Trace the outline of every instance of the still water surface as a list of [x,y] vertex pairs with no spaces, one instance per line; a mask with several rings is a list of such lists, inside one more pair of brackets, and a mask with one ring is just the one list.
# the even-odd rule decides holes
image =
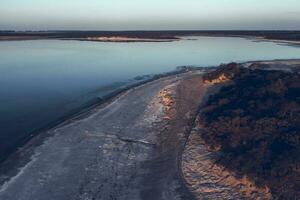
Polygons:
[[82,41],[45,40],[27,41],[10,41],[0,42],[0,158],[5,156],[9,151],[13,150],[20,141],[30,135],[32,131],[36,130],[61,117],[91,100],[104,95],[133,82],[133,78],[137,76],[167,72],[173,70],[178,66],[188,65],[205,66],[217,65],[233,61],[245,61],[252,60],[300,58],[300,48],[275,44],[270,42],[254,42],[250,40],[239,38],[207,37],[192,37],[197,40],[185,40],[163,43],[106,43]]

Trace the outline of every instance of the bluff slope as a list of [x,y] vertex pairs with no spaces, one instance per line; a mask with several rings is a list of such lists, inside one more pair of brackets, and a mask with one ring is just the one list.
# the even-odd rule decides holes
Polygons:
[[252,180],[257,186],[265,186],[269,188],[274,199],[300,199],[300,105],[300,76],[298,70],[295,68],[289,72],[277,70],[270,70],[264,64],[264,69],[260,68],[259,64],[253,64],[247,68],[235,63],[221,66],[216,70],[205,75],[203,79],[207,83],[222,83],[221,89],[209,98],[207,102],[202,108],[200,113],[198,122],[204,129],[200,132],[201,136],[212,151],[218,152],[219,157],[217,162],[240,177],[246,176]]

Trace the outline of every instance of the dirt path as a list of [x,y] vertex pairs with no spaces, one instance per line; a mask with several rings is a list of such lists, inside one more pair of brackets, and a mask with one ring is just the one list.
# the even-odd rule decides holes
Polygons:
[[48,131],[47,135],[53,135],[44,141],[42,145],[35,147],[30,161],[13,177],[0,187],[0,200],[92,200],[96,199],[111,200],[128,199],[132,200],[139,199],[190,199],[191,197],[182,183],[179,167],[178,156],[181,152],[188,132],[188,124],[192,122],[201,98],[201,85],[200,76],[189,73],[160,79],[130,90],[103,108],[96,109],[87,117]]

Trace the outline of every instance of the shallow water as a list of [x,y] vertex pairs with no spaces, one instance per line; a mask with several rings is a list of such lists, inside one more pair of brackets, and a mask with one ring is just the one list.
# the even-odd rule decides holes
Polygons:
[[158,43],[108,43],[80,41],[47,40],[25,41],[10,41],[0,42],[0,158],[15,148],[19,141],[29,136],[31,132],[66,114],[91,100],[109,93],[125,85],[132,83],[132,79],[137,76],[142,75],[167,72],[173,70],[178,66],[186,65],[207,66],[216,65],[233,61],[241,61],[271,59],[277,59],[300,58],[300,48],[275,44],[270,42],[254,42],[250,40],[239,38],[207,37],[191,37],[198,40],[183,40],[174,42]]

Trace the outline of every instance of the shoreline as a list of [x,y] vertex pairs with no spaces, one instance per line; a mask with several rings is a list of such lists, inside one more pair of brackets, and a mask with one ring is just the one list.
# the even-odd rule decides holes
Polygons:
[[257,42],[271,42],[279,44],[283,44],[292,45],[299,46],[300,44],[300,40],[287,40],[281,39],[283,40],[275,39],[270,39],[263,37],[255,37],[253,38],[254,40],[252,41]]
[[[96,98],[89,101],[85,103],[78,108],[53,121],[49,123],[45,126],[34,131],[29,134],[28,133],[28,137],[23,139],[15,148],[15,150],[13,150],[5,156],[0,160],[0,175],[2,170],[1,169],[3,164],[12,157],[24,146],[31,140],[49,130],[53,128],[65,125],[74,120],[81,119],[89,115],[90,112],[99,107],[105,106],[123,94],[133,89],[144,85],[153,81],[154,81],[171,76],[177,75],[191,71],[197,70],[201,70],[205,71],[214,69],[218,66],[196,67],[198,66],[182,66],[178,67],[173,71],[160,74],[155,74],[151,76],[151,77],[139,82],[131,84],[123,88],[119,88],[112,92],[100,98]],[[288,63],[292,61],[295,62],[300,62],[300,59],[275,59],[271,60],[256,60],[246,61],[241,63],[242,65],[246,65],[254,63],[271,63],[275,62],[277,63],[286,62]]]
[[[49,123],[45,126],[32,132],[17,145],[14,150],[9,153],[0,160],[0,176],[10,171],[17,171],[23,164],[24,166],[24,161],[26,162],[29,160],[24,160],[20,162],[19,163],[18,157],[21,155],[30,154],[33,152],[22,152],[22,149],[26,148],[26,146],[30,146],[30,149],[40,145],[44,140],[51,136],[47,135],[47,133],[50,130],[64,126],[74,121],[83,119],[87,117],[96,109],[100,109],[108,105],[119,98],[121,96],[135,89],[146,85],[152,82],[162,79],[187,73],[198,69],[198,67],[187,67],[183,66],[177,68],[173,71],[159,74],[155,74],[151,76],[151,77],[139,82],[131,84],[123,88],[116,89],[116,91],[110,93],[101,98],[97,98],[89,101],[78,108],[53,121]],[[0,179],[0,185],[7,180],[1,180],[1,176]],[[203,68],[203,70],[207,70],[207,68]]]
[[[36,151],[48,144],[51,138],[58,137],[56,131],[63,129],[70,130],[69,126],[73,126],[81,122],[91,120],[99,111],[114,112],[112,108],[116,102],[124,101],[125,97],[131,99],[133,94],[137,96],[138,92],[149,93],[144,89],[157,85],[165,84],[160,91],[159,98],[162,98],[163,109],[166,116],[159,114],[155,117],[155,129],[151,134],[157,134],[158,143],[155,143],[151,135],[146,139],[141,139],[135,134],[128,136],[120,136],[109,132],[84,134],[83,137],[96,137],[98,142],[104,142],[106,138],[113,141],[116,140],[126,143],[135,144],[143,148],[155,148],[164,145],[156,150],[158,154],[151,159],[153,163],[148,166],[151,173],[145,177],[147,181],[152,175],[161,181],[159,174],[168,172],[176,175],[174,181],[174,185],[169,188],[173,195],[181,195],[194,196],[194,193],[189,194],[191,188],[183,168],[183,162],[187,161],[185,152],[190,140],[190,137],[194,130],[196,116],[193,112],[199,113],[202,104],[213,91],[205,90],[206,85],[199,86],[195,86],[191,80],[195,75],[197,82],[202,74],[216,67],[199,68],[201,67],[182,67],[176,71],[155,75],[151,78],[122,89],[122,90],[109,95],[106,99],[101,99],[101,102],[97,102],[72,116],[69,116],[59,123],[40,132],[35,137],[31,138],[5,161],[0,166],[0,185],[2,185],[0,193],[6,190],[9,185],[25,176],[24,172],[27,176],[32,165],[41,162],[41,157]],[[300,64],[300,59],[282,60],[277,59],[266,61],[251,61],[240,63],[245,64],[262,63],[266,62],[278,64],[278,62],[288,63],[290,62]],[[146,189],[142,193],[147,196],[157,197],[152,192],[147,190],[148,185],[152,183],[145,182]],[[155,185],[155,190],[162,192],[163,188]],[[143,102],[152,106],[158,104],[147,101]],[[186,81],[184,86],[176,83],[184,80]],[[177,133],[177,138],[167,137],[175,133]],[[112,128],[109,124],[108,128],[114,129],[115,123],[112,123]],[[180,188],[179,193],[174,192],[176,187]],[[56,147],[49,144],[48,150]],[[163,156],[170,156],[172,162]],[[196,92],[202,94],[194,98]],[[165,168],[163,171],[160,167],[162,163]],[[80,156],[80,152],[75,152],[76,156]],[[131,111],[130,105],[123,104],[123,106],[128,106]],[[186,111],[192,109],[192,114]],[[152,116],[147,120],[153,121]],[[72,141],[72,134],[68,136]],[[138,139],[131,139],[134,135]],[[156,120],[162,120],[159,124]],[[57,151],[63,151],[59,147]],[[203,148],[199,150],[205,153]],[[193,147],[191,150],[198,149]],[[127,115],[125,110],[123,114]],[[198,88],[202,88],[200,92]],[[130,102],[134,104],[134,102],[126,100]],[[98,134],[97,138],[94,134]],[[117,155],[122,154],[121,151]],[[152,184],[156,184],[155,180]],[[114,120],[114,117],[109,119]],[[49,161],[42,161],[47,163]],[[166,127],[162,128],[165,124]],[[166,187],[166,185],[161,186]]]
[[[84,154],[88,153],[103,159],[109,158],[109,160],[98,163],[100,168],[107,166],[107,170],[100,170],[101,175],[91,176],[103,180],[99,182],[105,184],[106,176],[114,183],[124,185],[122,191],[134,199],[139,199],[134,195],[139,194],[145,199],[161,197],[165,200],[183,195],[188,198],[189,194],[181,183],[178,170],[178,155],[180,155],[178,147],[184,142],[187,129],[185,127],[190,120],[190,114],[182,118],[183,114],[189,111],[191,104],[187,103],[188,99],[175,101],[177,94],[182,94],[179,96],[186,97],[185,92],[191,92],[185,88],[191,85],[188,82],[183,88],[178,86],[181,81],[187,81],[191,80],[193,83],[198,80],[199,75],[198,70],[179,74],[174,74],[157,79],[128,90],[116,97],[105,105],[97,107],[89,112],[82,115],[75,119],[71,119],[64,124],[53,128],[46,132],[43,136],[34,138],[25,146],[19,150],[23,155],[19,156],[16,161],[23,161],[23,166],[15,167],[17,171],[12,172],[12,169],[6,169],[11,173],[6,173],[1,185],[0,196],[10,199],[14,199],[15,192],[8,192],[8,191],[17,189],[16,193],[24,191],[24,187],[19,187],[15,188],[15,184],[23,184],[28,185],[21,180],[27,176],[26,181],[34,181],[36,177],[44,173],[55,173],[58,168],[54,167],[61,162],[61,159],[70,164],[70,169],[64,172],[73,174],[70,178],[74,176],[80,176],[75,180],[82,180],[81,173],[77,173],[73,170],[73,166],[84,166],[93,160],[88,156]],[[138,170],[134,168],[130,173],[142,173],[134,176],[134,182],[130,181],[133,184],[144,184],[138,193],[134,192],[137,185],[132,188],[125,183],[128,177],[132,177],[126,169],[120,171],[114,166],[124,162],[126,168],[128,163],[137,162],[137,166],[142,167]],[[129,151],[138,153],[133,161],[129,158],[124,160],[119,157],[127,153],[126,149],[122,150],[116,152],[108,146],[112,141],[117,149],[127,147],[133,150]],[[87,132],[86,128],[90,127],[94,130],[90,123],[98,126],[102,126],[105,130]],[[114,131],[116,129],[119,122],[124,124],[124,128],[121,135]],[[116,197],[120,191],[114,193],[114,186],[103,190],[104,196],[109,191],[113,192],[112,195]],[[125,182],[115,179],[118,173],[124,174]],[[74,189],[72,182],[66,181],[63,185],[70,184],[66,192]],[[132,98],[148,106],[145,109],[143,105],[135,103]],[[51,179],[60,179],[61,175],[51,175]],[[49,187],[55,190],[59,189],[56,183],[53,187],[50,183]],[[144,138],[136,133],[151,134]],[[99,155],[99,147],[103,148],[104,155]],[[46,195],[49,199],[52,194],[66,195],[60,192]],[[66,154],[65,148],[71,148],[73,150]],[[153,193],[148,187],[153,187],[157,192]],[[124,119],[126,115],[134,115],[134,119],[131,117]],[[82,150],[76,146],[80,144],[84,145]],[[80,163],[74,160],[74,156],[78,157]],[[21,196],[25,199],[29,198],[32,194],[27,194],[30,196]],[[104,163],[109,163],[113,161],[112,166],[108,166]],[[32,186],[38,189],[39,185],[35,184]],[[68,147],[58,146],[62,143]],[[174,128],[178,131],[174,136]],[[145,164],[147,167],[147,174],[145,171]],[[195,106],[198,102],[195,97]],[[79,144],[75,141],[82,140]],[[53,158],[53,152],[57,158]],[[130,190],[134,194],[128,194]],[[114,174],[109,176],[110,171]],[[45,172],[38,172],[41,170],[45,170]],[[135,116],[135,113],[142,116]],[[149,175],[152,181],[149,182]],[[89,143],[87,147],[85,141]],[[141,149],[136,152],[136,148]],[[63,168],[68,167],[63,164]],[[42,168],[38,167],[40,165],[44,166]],[[174,113],[175,109],[178,114]],[[71,164],[73,161],[76,165]],[[179,93],[174,91],[182,91]],[[177,102],[173,106],[173,102]]]
[[181,39],[182,38],[165,39],[161,39],[141,38],[130,38],[118,39],[114,39],[106,38],[108,39],[102,38],[61,38],[41,37],[19,37],[3,38],[2,39],[0,35],[0,42],[18,41],[22,41],[47,40],[57,40],[76,41],[84,41],[99,42],[103,42],[122,43],[128,43],[147,42],[169,42],[180,41]]
[[148,43],[154,42],[153,43],[159,42],[157,43],[164,42],[174,42],[184,40],[184,37],[226,37],[239,38],[248,39],[254,42],[270,42],[275,43],[279,45],[286,45],[293,46],[297,47],[300,46],[300,40],[279,40],[264,38],[252,36],[238,35],[188,35],[186,36],[176,37],[172,39],[162,39],[140,38],[128,38],[120,40],[116,39],[110,39],[84,38],[62,38],[40,37],[28,37],[6,38],[2,39],[0,35],[0,42],[19,41],[24,41],[45,40],[56,40],[77,41],[88,41],[93,42],[114,43],[140,43],[138,42],[145,43],[143,42]]
[[[254,42],[271,42],[276,43],[282,45],[287,44],[285,45],[299,46],[300,44],[300,31],[231,31],[123,31],[118,32],[102,31],[68,31],[46,32],[10,32],[0,31],[0,41],[17,41],[40,40],[68,40],[81,41],[104,42],[126,43],[147,42],[170,42],[179,41],[186,37],[191,37],[195,36],[202,37],[234,37],[248,39],[252,40]],[[293,33],[299,34],[299,38],[297,39],[293,38],[289,39],[289,34]]]

